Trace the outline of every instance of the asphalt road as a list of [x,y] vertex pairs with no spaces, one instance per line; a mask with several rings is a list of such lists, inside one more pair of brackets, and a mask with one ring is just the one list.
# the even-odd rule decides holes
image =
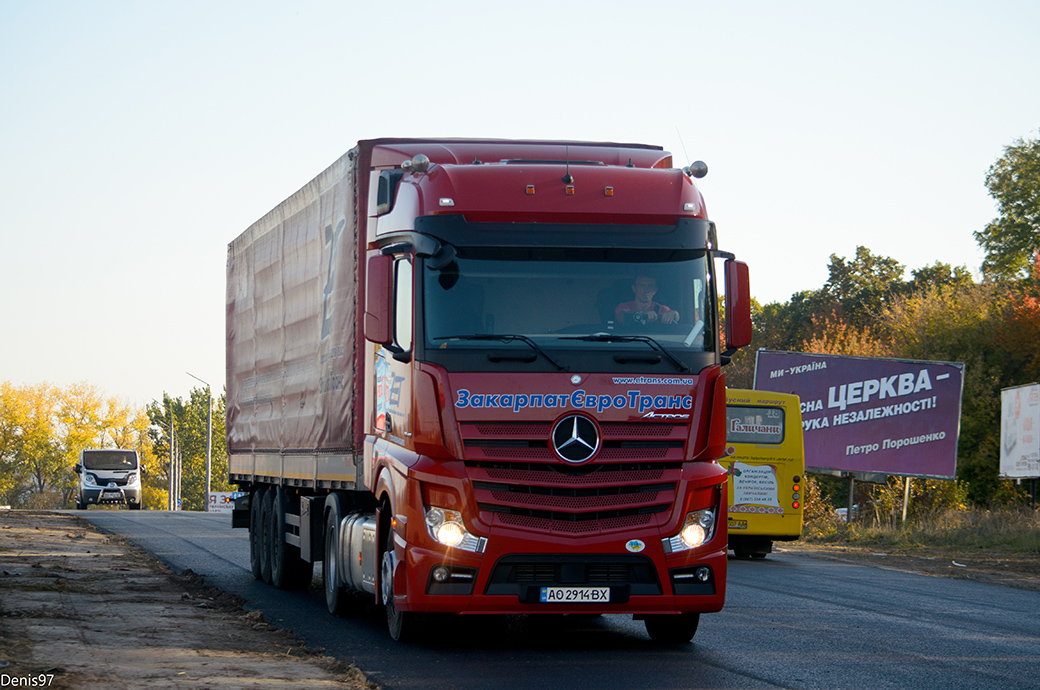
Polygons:
[[190,569],[207,577],[205,581],[248,599],[278,626],[290,628],[312,647],[324,647],[340,660],[353,662],[387,690],[492,690],[570,688],[605,690],[723,688],[912,688],[1011,689],[1040,687],[1040,593],[775,553],[764,561],[730,561],[727,603],[722,613],[704,615],[693,644],[672,648],[653,647],[641,623],[624,616],[461,618],[436,626],[427,643],[406,645],[392,642],[378,613],[342,620],[327,614],[320,587],[320,567],[310,592],[282,592],[254,580],[249,571],[247,531],[230,529],[230,515],[144,511],[89,511],[80,513],[103,530],[124,536],[178,570]]

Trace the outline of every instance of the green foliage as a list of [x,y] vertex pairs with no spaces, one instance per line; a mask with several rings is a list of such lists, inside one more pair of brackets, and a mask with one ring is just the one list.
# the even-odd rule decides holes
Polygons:
[[[183,510],[206,510],[206,448],[208,395],[206,388],[194,388],[187,401],[164,394],[162,404],[154,402],[147,407],[147,414],[151,422],[148,434],[156,461],[156,468],[149,478],[148,484],[157,500],[160,496],[164,502],[161,507],[165,509],[169,489],[170,467],[170,425],[173,421],[174,448],[179,454],[181,465],[181,497]],[[225,424],[225,396],[221,395],[215,402],[212,418],[211,480],[210,491],[230,491],[234,489],[228,482]]]
[[829,278],[823,289],[839,306],[845,321],[861,328],[868,327],[874,317],[889,301],[901,286],[905,267],[893,258],[873,255],[867,247],[857,246],[855,259],[849,261],[834,254],[830,256]]
[[1033,265],[1040,249],[1040,140],[1019,139],[1005,149],[1003,156],[992,165],[986,176],[986,187],[997,202],[999,217],[991,222],[982,230],[974,233],[975,239],[985,251],[983,270],[986,274],[997,278],[1012,279],[1020,277]]

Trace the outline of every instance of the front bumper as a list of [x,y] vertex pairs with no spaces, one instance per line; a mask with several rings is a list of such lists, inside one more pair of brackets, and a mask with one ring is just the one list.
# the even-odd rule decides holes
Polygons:
[[102,487],[90,488],[84,487],[80,489],[79,502],[90,505],[120,505],[141,504],[141,487],[137,487]]
[[[724,605],[727,561],[725,531],[717,535],[702,548],[673,554],[665,553],[660,534],[654,530],[577,539],[552,539],[519,531],[494,528],[485,553],[475,554],[417,544],[404,545],[404,567],[395,568],[394,591],[399,594],[397,609],[408,611],[496,614],[579,613],[668,614],[720,612]],[[541,592],[544,587],[607,587],[611,593],[609,602],[585,603],[541,603]],[[446,566],[451,575],[446,581],[436,582],[432,572],[439,566]],[[710,577],[704,582],[692,576],[701,566],[709,569]],[[398,538],[398,556],[403,542]]]

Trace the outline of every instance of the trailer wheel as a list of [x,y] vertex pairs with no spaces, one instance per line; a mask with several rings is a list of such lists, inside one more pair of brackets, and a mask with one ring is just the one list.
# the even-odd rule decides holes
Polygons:
[[269,488],[263,490],[263,496],[260,507],[260,517],[259,521],[260,531],[260,561],[261,579],[269,585],[272,581],[272,562],[271,558],[273,537],[272,532],[272,520],[271,516],[274,506],[274,491]]
[[343,617],[353,613],[357,600],[348,589],[340,584],[339,564],[337,558],[339,546],[339,537],[340,525],[343,515],[342,499],[338,494],[334,493],[329,495],[325,502],[327,508],[324,532],[324,559],[322,565],[322,577],[326,603],[329,612],[336,616]]
[[700,614],[675,614],[647,615],[644,622],[648,634],[653,642],[664,645],[672,645],[688,643],[692,640],[696,633],[699,622]]
[[271,521],[270,530],[272,537],[270,545],[271,573],[272,584],[279,589],[299,589],[309,587],[313,574],[313,564],[305,561],[301,558],[299,548],[285,542],[285,516],[289,499],[283,488],[279,486],[269,491],[273,494],[272,509],[268,517]]
[[253,490],[250,499],[250,524],[249,528],[250,548],[250,559],[251,571],[255,579],[262,580],[261,563],[261,556],[263,548],[262,542],[261,509],[261,504],[263,496],[263,489]]
[[[419,633],[419,625],[415,613],[398,611],[394,603],[393,575],[396,558],[394,554],[394,530],[387,524],[387,543],[381,558],[380,583],[382,600],[385,607],[389,633],[395,641],[405,642],[415,639]],[[403,563],[396,567],[404,567]]]

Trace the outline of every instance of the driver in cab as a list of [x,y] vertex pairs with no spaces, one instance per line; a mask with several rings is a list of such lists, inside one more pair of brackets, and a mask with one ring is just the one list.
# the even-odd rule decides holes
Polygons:
[[652,301],[657,291],[656,280],[649,276],[641,275],[636,277],[631,288],[636,299],[618,304],[615,310],[615,323],[626,325],[661,323],[666,324],[678,323],[680,317],[679,313],[662,304]]

